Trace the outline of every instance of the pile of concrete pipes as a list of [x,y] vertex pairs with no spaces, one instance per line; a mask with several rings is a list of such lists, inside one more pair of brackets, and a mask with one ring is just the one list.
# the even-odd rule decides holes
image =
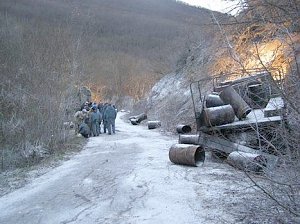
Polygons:
[[[187,144],[183,143],[182,145],[179,141],[179,144],[176,144],[172,145],[169,151],[169,157],[170,161],[176,164],[193,166],[197,166],[205,161],[205,152],[203,147],[199,145],[195,144]],[[176,130],[178,134],[185,136],[191,132],[192,130],[191,126],[187,125],[179,124],[181,125],[177,125]]]
[[244,119],[251,112],[251,108],[248,105],[243,99],[235,90],[232,86],[227,86],[222,89],[220,93],[216,93],[210,94],[206,96],[203,110],[201,116],[202,125],[209,127],[215,126],[222,125],[234,122],[236,116],[240,120]]
[[[187,165],[196,166],[205,159],[205,150],[208,149],[222,154],[226,159],[227,163],[237,168],[247,172],[263,172],[267,168],[273,168],[277,161],[277,157],[272,155],[266,154],[243,145],[238,144],[213,135],[209,135],[204,133],[199,133],[196,135],[191,135],[186,132],[180,127],[177,131],[179,134],[179,142],[171,147],[169,153],[169,158],[173,163]],[[210,127],[233,123],[236,119],[241,120],[245,119],[254,107],[252,102],[259,104],[263,107],[267,99],[263,85],[257,82],[247,82],[245,87],[249,93],[249,100],[246,99],[240,95],[241,91],[237,90],[232,85],[237,83],[230,82],[231,84],[221,86],[214,89],[215,92],[206,96],[201,114],[199,120],[200,126]],[[247,104],[250,103],[251,107]]]
[[[257,173],[262,172],[267,168],[273,168],[277,161],[277,157],[272,155],[266,154],[253,149],[246,146],[240,145],[221,138],[203,133],[193,135],[189,134],[180,134],[179,139],[178,146],[176,146],[178,152],[178,148],[182,148],[182,153],[178,153],[176,160],[169,155],[170,159],[173,163],[189,165],[195,166],[199,162],[197,158],[201,158],[201,161],[204,161],[205,155],[205,149],[221,152],[226,158],[227,163],[239,169],[243,170],[247,172],[253,172]],[[195,151],[195,147],[204,154],[200,157],[196,155],[198,152]],[[194,145],[193,151],[189,152],[187,151],[193,149],[186,146],[190,146]],[[171,154],[171,150],[173,150],[174,146],[172,146],[169,154]],[[182,161],[179,160],[180,156],[182,156]],[[186,159],[187,156],[190,159]]]
[[169,151],[169,157],[170,161],[176,164],[182,165],[197,166],[205,161],[205,150],[209,149],[215,151],[222,153],[226,158],[227,163],[235,167],[244,171],[249,172],[262,173],[267,168],[271,168],[275,166],[277,159],[275,156],[263,153],[248,147],[211,135],[203,133],[197,134],[190,134],[191,130],[191,127],[187,125],[178,125],[176,129],[179,134],[179,139],[178,144],[172,145]]

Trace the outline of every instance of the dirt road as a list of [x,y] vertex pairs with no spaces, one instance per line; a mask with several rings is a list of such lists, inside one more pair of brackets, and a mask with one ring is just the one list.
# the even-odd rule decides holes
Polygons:
[[225,164],[215,163],[208,160],[200,167],[192,167],[173,165],[168,158],[168,152],[171,145],[177,142],[177,137],[164,136],[157,130],[149,130],[144,126],[134,126],[123,121],[118,117],[116,123],[117,131],[115,135],[102,135],[90,139],[84,150],[48,173],[36,179],[24,187],[0,198],[0,223],[11,224],[29,223],[34,224],[65,224],[74,223],[78,224],[109,223],[151,223],[155,224],[160,223],[236,223],[240,221],[235,212],[243,197],[239,194],[249,185],[237,175],[237,171]]

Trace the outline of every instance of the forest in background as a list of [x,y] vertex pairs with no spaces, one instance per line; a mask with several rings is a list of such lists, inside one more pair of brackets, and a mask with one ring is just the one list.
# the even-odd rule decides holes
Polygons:
[[64,54],[55,58],[59,61],[65,60],[69,63],[60,63],[72,71],[77,86],[83,83],[93,89],[95,99],[104,100],[114,95],[119,96],[128,95],[138,101],[158,78],[176,68],[178,62],[189,50],[191,46],[211,34],[203,32],[204,24],[209,24],[211,15],[208,10],[194,8],[171,0],[162,0],[140,1],[134,0],[122,1],[118,0],[60,1],[36,1],[30,0],[18,1],[1,0],[0,10],[3,23],[12,30],[14,39],[18,37],[27,45],[31,44],[35,45],[35,51],[49,51],[49,45],[53,49],[58,46],[59,51],[53,50],[59,54]]

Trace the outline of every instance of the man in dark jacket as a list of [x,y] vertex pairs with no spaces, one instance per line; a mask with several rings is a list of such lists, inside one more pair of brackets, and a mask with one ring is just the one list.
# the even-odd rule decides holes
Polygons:
[[108,130],[108,134],[111,135],[112,131],[115,135],[115,121],[117,113],[113,106],[110,104],[109,103],[104,112],[104,120],[106,124]]
[[99,132],[101,135],[101,124],[102,122],[104,126],[103,116],[104,118],[104,104],[100,102],[99,101],[98,107],[98,111],[96,112],[99,112],[100,121],[99,124]]
[[97,109],[97,106],[93,106],[92,109],[90,118],[91,120],[91,132],[93,135],[94,136],[99,136],[99,130],[98,126],[100,121],[100,117],[98,112],[97,114],[98,107]]
[[103,117],[102,115],[103,119],[103,132],[106,133],[107,127],[106,121],[105,121],[104,117],[105,111],[108,106],[108,103],[104,103],[102,110],[103,112],[102,113]]

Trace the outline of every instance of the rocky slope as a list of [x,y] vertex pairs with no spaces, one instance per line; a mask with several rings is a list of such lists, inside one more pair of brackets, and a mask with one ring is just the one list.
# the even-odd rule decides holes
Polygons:
[[[151,90],[147,98],[146,105],[146,109],[149,119],[162,120],[162,127],[165,129],[174,131],[176,126],[181,123],[192,125],[195,131],[195,123],[193,103],[191,93],[190,84],[199,80],[213,75],[213,70],[212,66],[215,61],[215,51],[222,48],[222,41],[218,41],[219,37],[214,34],[218,34],[216,30],[211,29],[207,39],[203,39],[202,42],[190,50],[187,55],[183,58],[181,67],[174,72],[166,75],[158,82],[155,85]],[[199,102],[195,102],[195,106],[199,106]],[[195,91],[194,87],[192,91]]]

